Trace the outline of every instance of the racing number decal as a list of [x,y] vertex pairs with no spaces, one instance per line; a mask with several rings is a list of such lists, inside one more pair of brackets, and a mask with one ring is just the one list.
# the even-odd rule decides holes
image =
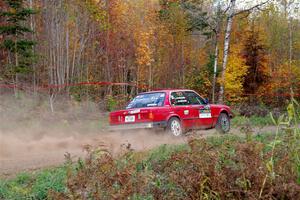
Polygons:
[[211,114],[211,110],[209,105],[206,106],[205,105],[203,109],[202,107],[199,111],[199,118],[212,118]]

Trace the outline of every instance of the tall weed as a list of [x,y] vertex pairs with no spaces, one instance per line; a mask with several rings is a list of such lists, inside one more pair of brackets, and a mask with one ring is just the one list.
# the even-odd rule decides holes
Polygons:
[[[91,156],[85,160],[85,164],[74,173],[69,173],[67,182],[68,192],[58,193],[52,193],[52,198],[57,199],[260,199],[300,199],[300,187],[297,183],[298,173],[293,170],[294,162],[284,144],[285,141],[273,143],[274,136],[266,139],[271,139],[271,141],[262,143],[255,138],[250,141],[236,137],[225,136],[220,138],[210,139],[191,139],[186,147],[181,146],[178,150],[172,150],[173,147],[163,146],[153,151],[148,155],[138,156],[133,152],[130,151],[120,158],[115,160],[109,153],[98,154],[98,156]],[[275,140],[279,138],[283,134],[277,134]],[[120,160],[124,160],[120,164]]]

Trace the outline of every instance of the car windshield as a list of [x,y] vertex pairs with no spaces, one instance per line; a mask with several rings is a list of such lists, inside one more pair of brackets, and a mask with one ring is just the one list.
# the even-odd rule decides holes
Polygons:
[[137,96],[130,102],[126,108],[126,109],[137,108],[150,107],[154,107],[163,106],[165,98],[165,93],[163,92],[158,92],[154,93],[149,93],[141,94]]

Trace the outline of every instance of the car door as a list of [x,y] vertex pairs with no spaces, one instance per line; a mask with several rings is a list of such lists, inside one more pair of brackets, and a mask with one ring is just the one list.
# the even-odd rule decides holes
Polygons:
[[171,92],[170,98],[171,108],[172,112],[173,112],[181,118],[182,124],[185,129],[192,129],[195,124],[195,117],[193,112],[192,114],[192,110],[186,97],[183,91],[173,91],[175,92]]
[[210,105],[205,103],[204,99],[201,97],[196,93],[192,91],[187,91],[184,93],[190,105],[190,109],[193,116],[195,118],[194,123],[195,123],[194,126],[198,128],[211,128],[213,120],[212,121],[211,109]]

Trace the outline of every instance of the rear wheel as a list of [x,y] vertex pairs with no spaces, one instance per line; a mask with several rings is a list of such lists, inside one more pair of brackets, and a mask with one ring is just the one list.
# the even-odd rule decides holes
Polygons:
[[169,121],[168,123],[167,130],[169,132],[173,135],[177,137],[182,135],[183,132],[181,123],[179,119],[175,117],[172,117]]
[[221,113],[219,116],[216,126],[217,131],[223,134],[226,133],[228,133],[230,130],[230,121],[229,116],[225,113]]

